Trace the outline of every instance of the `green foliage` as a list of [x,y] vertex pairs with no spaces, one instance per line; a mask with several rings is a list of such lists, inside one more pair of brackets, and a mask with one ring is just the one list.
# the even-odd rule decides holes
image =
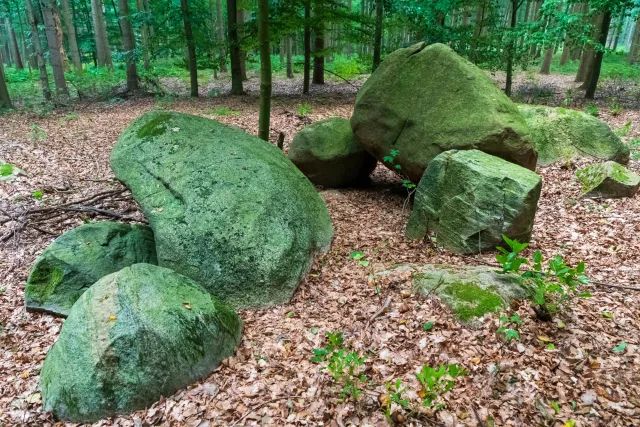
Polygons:
[[599,115],[599,107],[596,105],[586,105],[584,108],[585,113],[586,113],[595,117],[598,117]]
[[366,256],[364,252],[359,251],[355,251],[350,254],[349,258],[355,260],[357,260],[359,264],[365,267],[369,266],[369,261],[368,261],[364,259]]
[[520,336],[518,330],[517,331],[518,326],[522,325],[522,322],[520,318],[517,314],[513,314],[513,315],[509,317],[505,316],[501,316],[499,319],[500,325],[498,329],[498,333],[504,334],[505,340],[509,342],[514,339],[520,341]]
[[434,322],[430,321],[426,323],[425,323],[423,327],[424,330],[427,331],[431,330],[433,328],[434,324]]
[[621,353],[626,349],[628,345],[626,342],[622,342],[611,350],[616,353]]
[[304,117],[308,116],[312,112],[312,108],[310,104],[306,103],[304,104],[299,104],[298,107],[298,112],[299,116]]
[[640,160],[640,138],[632,138],[628,143],[630,151],[631,151],[631,156],[633,160]]
[[29,130],[30,128],[30,130],[27,136],[28,136],[29,140],[36,142],[41,141],[43,141],[47,139],[47,135],[46,133],[39,125],[35,124],[31,124]]
[[430,407],[435,403],[435,408],[445,407],[443,403],[439,402],[442,396],[454,387],[456,379],[465,375],[468,373],[465,369],[460,367],[456,364],[450,364],[448,365],[441,365],[435,369],[427,365],[423,365],[420,372],[415,374],[422,388],[419,394],[423,400],[423,406]]
[[59,120],[60,124],[65,125],[71,121],[79,119],[79,114],[75,112],[72,112],[67,114],[61,119]]
[[613,116],[617,116],[623,112],[624,110],[622,106],[618,103],[614,101],[611,105],[610,108],[610,114]]
[[508,251],[503,248],[497,248],[502,252],[495,257],[503,267],[503,272],[509,272],[518,273],[522,264],[529,264],[532,269],[524,272],[521,276],[527,280],[527,285],[533,304],[538,307],[537,315],[547,320],[553,314],[558,312],[575,297],[588,297],[591,295],[581,291],[581,285],[588,284],[590,280],[585,273],[586,267],[584,262],[579,262],[575,268],[568,266],[560,255],[551,258],[546,269],[542,266],[544,261],[541,251],[535,251],[530,261],[517,255],[526,247],[526,244],[521,244],[515,240],[511,240],[503,236],[512,251]]
[[43,193],[41,190],[37,190],[33,192],[32,195],[33,198],[39,201],[43,199]]
[[614,133],[618,136],[623,137],[627,136],[630,132],[632,127],[632,121],[628,121],[622,126],[614,131]]
[[16,167],[13,164],[9,163],[4,163],[0,164],[0,177],[7,177],[13,175]]
[[360,356],[357,352],[342,348],[344,341],[342,332],[327,332],[328,343],[325,348],[313,348],[313,354],[311,361],[315,363],[328,363],[321,368],[328,371],[333,380],[339,387],[338,392],[342,401],[350,399],[357,401],[361,395],[362,391],[360,388],[362,384],[366,382],[367,378],[363,371],[363,367],[365,360],[365,356]]
[[[400,151],[397,149],[392,149],[389,155],[383,157],[383,163],[389,163],[394,166],[394,170],[400,175],[403,176],[401,172],[401,164],[394,164],[395,161]],[[416,187],[417,186],[413,182],[408,179],[404,179],[402,185],[411,194]]]

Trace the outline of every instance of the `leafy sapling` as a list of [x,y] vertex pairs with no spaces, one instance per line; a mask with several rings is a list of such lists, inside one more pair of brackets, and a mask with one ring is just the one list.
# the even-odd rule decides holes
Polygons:
[[447,365],[440,365],[437,369],[426,365],[422,366],[421,371],[415,374],[422,387],[419,393],[423,400],[423,405],[427,407],[434,407],[436,410],[445,406],[441,401],[443,395],[455,387],[455,380],[460,377],[464,376],[468,373],[464,368],[460,367],[456,364],[451,364]]
[[396,158],[401,150],[395,149],[391,150],[389,155],[383,157],[383,162],[388,163],[394,166],[394,171],[404,178],[402,185],[411,194],[416,187],[416,184],[415,184],[409,180],[402,174],[401,169],[402,169],[400,164],[395,164]]
[[499,321],[500,325],[497,332],[504,335],[506,341],[509,342],[514,339],[518,341],[520,340],[520,336],[518,330],[518,326],[522,325],[522,322],[520,318],[517,314],[513,314],[513,315],[509,317],[505,316],[500,316]]

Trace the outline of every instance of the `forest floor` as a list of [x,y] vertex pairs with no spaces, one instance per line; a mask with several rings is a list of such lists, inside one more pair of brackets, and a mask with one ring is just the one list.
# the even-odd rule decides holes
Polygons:
[[[244,338],[236,353],[209,377],[133,415],[102,421],[95,425],[140,426],[144,425],[227,426],[258,425],[388,425],[378,401],[387,384],[401,378],[411,405],[419,406],[419,386],[414,374],[422,365],[460,364],[469,371],[444,398],[445,407],[432,414],[422,412],[407,420],[407,425],[486,426],[561,426],[573,419],[577,426],[640,426],[640,291],[590,284],[591,298],[577,300],[553,322],[540,323],[526,303],[516,310],[522,319],[519,342],[506,343],[497,335],[498,315],[486,316],[477,327],[462,326],[437,299],[415,296],[406,277],[379,283],[377,290],[369,275],[396,265],[438,263],[468,265],[495,264],[494,253],[462,258],[436,248],[427,241],[408,243],[403,234],[410,211],[405,197],[394,190],[400,180],[380,165],[372,176],[372,186],[359,189],[321,190],[334,223],[335,235],[330,252],[320,258],[289,304],[262,310],[242,310],[240,314],[245,323]],[[257,81],[249,82],[250,96],[163,100],[140,98],[122,102],[77,104],[75,114],[59,109],[46,118],[22,112],[0,117],[0,159],[19,165],[28,174],[8,183],[0,183],[0,238],[18,225],[16,221],[6,221],[26,208],[50,206],[121,188],[109,168],[108,157],[119,134],[135,117],[157,107],[213,117],[256,134],[258,119]],[[589,163],[584,161],[574,165],[540,167],[538,171],[544,181],[530,250],[540,249],[546,258],[559,254],[572,264],[585,260],[590,278],[597,282],[640,289],[640,199],[581,200],[573,168]],[[64,321],[24,311],[23,290],[30,265],[56,235],[97,216],[87,212],[65,213],[9,236],[0,249],[0,425],[54,425],[52,417],[43,412],[37,387],[40,368]],[[350,117],[356,89],[345,83],[327,85],[306,98],[295,94],[300,82],[277,81],[272,113],[272,139],[280,132],[286,133],[285,151],[293,135],[309,122],[333,116]],[[330,377],[310,360],[313,348],[323,346],[325,334],[332,331],[344,331],[345,345],[365,355],[368,383],[358,403],[340,401]],[[92,205],[138,220],[144,220],[127,192]],[[616,129],[631,120],[634,124],[626,138],[640,137],[640,111],[626,109],[614,118],[604,108],[600,117]],[[369,263],[366,268],[348,256],[355,250],[364,252]],[[391,297],[388,310],[370,322],[370,318]],[[310,104],[311,112],[305,117],[298,115],[299,104]],[[564,89],[571,86],[568,78],[553,76]],[[640,161],[630,161],[630,169],[640,173]],[[629,345],[621,352],[612,351],[623,342]],[[44,192],[41,201],[31,195],[37,190]],[[227,115],[212,115],[224,106]],[[427,321],[435,325],[425,332]]]

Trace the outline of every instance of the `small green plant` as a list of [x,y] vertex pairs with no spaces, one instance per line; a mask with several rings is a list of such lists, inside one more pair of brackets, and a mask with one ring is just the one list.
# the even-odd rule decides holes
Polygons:
[[59,120],[60,124],[65,125],[71,121],[79,119],[79,114],[75,112],[72,112],[67,114],[62,118]]
[[390,401],[386,402],[385,415],[390,424],[394,424],[392,419],[391,408],[391,402],[395,403],[402,408],[405,409],[409,408],[409,398],[403,397],[403,393],[406,391],[406,387],[403,387],[402,382],[399,378],[393,383],[386,383],[385,386]]
[[455,380],[460,377],[464,376],[468,373],[465,369],[460,367],[456,364],[451,364],[447,365],[440,365],[437,369],[426,365],[422,366],[421,371],[415,374],[422,388],[421,389],[419,395],[423,400],[423,406],[430,407],[435,404],[434,408],[438,409],[444,407],[444,404],[440,402],[441,397],[455,386]]
[[369,261],[365,259],[363,259],[367,256],[361,251],[354,251],[350,254],[349,258],[355,260],[357,260],[359,264],[365,267],[369,266]]
[[549,260],[547,268],[543,268],[543,257],[541,251],[535,251],[530,261],[518,255],[526,248],[528,244],[522,244],[515,240],[510,240],[503,234],[503,238],[510,248],[510,252],[502,247],[497,248],[501,253],[496,256],[503,269],[503,273],[509,272],[518,273],[523,264],[531,265],[531,269],[522,273],[522,277],[527,279],[526,284],[530,294],[534,308],[539,319],[547,321],[552,321],[552,315],[560,311],[571,300],[575,297],[590,297],[589,293],[580,291],[581,285],[588,284],[591,280],[585,275],[586,266],[584,262],[579,262],[575,268],[568,266],[559,254]]
[[595,117],[598,117],[599,115],[599,107],[595,105],[586,105],[584,108],[585,113],[586,113]]
[[615,134],[620,137],[625,137],[630,133],[632,125],[632,121],[628,121],[627,123],[614,131]]
[[236,115],[240,114],[240,112],[227,107],[220,107],[213,110],[208,111],[207,114],[211,115],[222,116],[227,116]]
[[514,314],[509,317],[505,316],[501,316],[499,319],[500,325],[498,329],[498,333],[504,334],[505,340],[509,342],[514,339],[518,341],[520,340],[520,336],[517,327],[523,324],[520,318],[517,314]]
[[39,125],[35,124],[31,124],[29,129],[30,129],[28,136],[29,140],[37,142],[39,141],[43,141],[47,139],[47,135],[46,133]]
[[304,104],[299,104],[298,107],[298,112],[299,116],[304,117],[308,116],[312,112],[312,108],[310,104],[306,103]]
[[10,163],[1,163],[0,161],[0,177],[6,177],[11,176],[13,175],[16,168],[16,166]]
[[33,192],[32,195],[33,198],[39,201],[43,199],[43,193],[41,190],[37,190]]
[[613,116],[617,116],[622,113],[624,109],[623,108],[621,105],[616,102],[614,102],[610,107],[610,114]]
[[313,349],[314,354],[311,359],[312,362],[317,363],[327,362],[327,365],[321,369],[329,371],[334,382],[340,386],[339,393],[341,400],[345,401],[350,398],[357,402],[362,392],[360,388],[362,384],[366,382],[367,378],[363,371],[362,367],[365,361],[365,357],[342,347],[344,343],[343,332],[327,332],[328,343],[326,347]]
[[[400,151],[396,149],[391,150],[389,155],[383,157],[383,162],[393,165],[397,173],[404,177],[404,176],[401,172],[401,164],[395,164],[396,157],[397,157]],[[407,179],[404,179],[402,185],[405,188],[411,193],[416,187],[414,183]]]

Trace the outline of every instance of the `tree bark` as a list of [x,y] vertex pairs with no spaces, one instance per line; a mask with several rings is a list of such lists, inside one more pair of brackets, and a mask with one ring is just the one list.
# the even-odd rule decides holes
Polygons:
[[311,15],[310,0],[305,0],[305,15],[304,38],[303,42],[304,46],[304,65],[303,88],[303,94],[309,94],[310,78],[311,46],[311,32],[310,23]]
[[39,71],[41,88],[42,88],[44,98],[48,101],[51,99],[51,91],[42,48],[39,35],[38,22],[35,14],[33,8],[32,0],[25,0],[28,22],[31,28],[32,36],[32,42],[34,47],[37,65]]
[[3,59],[0,54],[0,109],[8,109],[13,108],[11,100],[9,94],[4,71]]
[[227,0],[228,39],[229,43],[230,60],[231,64],[232,83],[231,94],[234,95],[239,95],[244,94],[243,85],[240,54],[240,50],[237,23],[237,5],[236,0]]
[[[237,24],[238,28],[239,40],[243,39],[245,35],[244,33],[245,29],[245,23],[246,21],[245,12],[243,9],[239,9],[237,15],[238,13]],[[240,55],[240,65],[242,80],[247,81],[248,79],[246,71],[246,59],[247,53],[243,48],[242,50],[242,45],[239,41]]]
[[138,78],[137,67],[134,53],[135,49],[135,39],[131,22],[129,9],[128,0],[119,0],[120,27],[122,32],[122,43],[124,50],[124,55],[126,64],[127,88],[130,91],[137,91],[139,87],[138,84]]
[[[197,63],[195,45],[192,28],[190,11],[189,9],[188,0],[180,0],[182,15],[184,24],[185,34],[187,45],[188,61],[190,73],[190,93],[191,97],[198,97]],[[127,0],[119,0],[123,2]]]
[[285,40],[286,62],[286,73],[288,78],[292,78],[294,77],[293,73],[292,60],[292,43],[291,36],[287,36]]
[[637,63],[640,58],[638,54],[640,50],[640,13],[636,22],[630,49],[628,56],[628,63],[632,65],[633,64]]
[[324,68],[325,58],[323,54],[320,53],[324,51],[325,34],[324,33],[324,13],[321,5],[317,5],[314,11],[314,16],[318,21],[314,29],[315,37],[314,44],[313,73],[312,84],[324,84]]
[[545,53],[543,61],[541,66],[540,73],[546,75],[550,74],[550,67],[552,62],[554,50],[554,46],[552,43],[545,51]]
[[[584,48],[584,50],[578,71],[576,75],[575,82],[584,82],[589,81],[588,73],[590,73],[592,69],[592,65],[595,55],[595,47],[587,43]],[[593,41],[600,38],[599,32],[602,26],[603,18],[604,17],[602,13],[598,13],[593,18],[594,30],[592,34]]]
[[609,10],[604,13],[600,29],[598,42],[602,45],[596,50],[589,74],[586,84],[586,88],[585,99],[594,99],[598,81],[600,76],[601,68],[604,55],[604,47],[606,43],[612,17],[612,12]]
[[109,70],[113,69],[111,54],[108,42],[108,38],[106,30],[106,25],[101,0],[91,0],[92,13],[97,57],[98,66],[106,66]]
[[375,71],[380,64],[381,58],[381,46],[382,36],[383,14],[383,0],[376,0],[376,23],[375,27],[374,50],[373,59],[372,72]]
[[67,30],[67,39],[69,44],[69,48],[73,65],[78,74],[82,74],[83,71],[81,59],[76,36],[76,30],[73,21],[73,15],[69,5],[69,0],[60,0],[61,10],[65,26]]
[[[512,89],[513,71],[513,65],[515,46],[515,40],[512,36],[507,47],[507,63],[506,78],[505,93],[507,96],[511,96]],[[518,0],[511,0],[512,7],[511,10],[510,28],[512,29],[515,28],[517,21],[517,13],[518,5],[517,7]]]
[[49,49],[50,60],[53,71],[54,80],[57,94],[61,94],[68,95],[68,90],[64,75],[63,54],[63,48],[59,44],[59,29],[55,27],[60,21],[56,18],[58,14],[55,0],[40,0],[41,7],[44,20],[46,36]]
[[143,16],[143,20],[140,27],[140,31],[142,46],[143,62],[145,71],[150,69],[149,46],[149,30],[147,20],[148,22],[149,17],[146,11],[145,6],[143,0],[136,0],[136,7],[138,14]]
[[16,68],[20,70],[24,69],[24,65],[22,59],[15,31],[11,17],[10,9],[8,15],[5,20],[7,28],[8,37],[15,63],[16,63]]
[[269,0],[258,0],[258,39],[259,43],[261,72],[260,87],[259,129],[257,136],[265,141],[269,141],[271,96],[272,88],[271,62],[269,36]]
[[222,10],[221,0],[216,0],[216,19],[218,35],[218,40],[220,44],[220,50],[219,54],[220,56],[219,60],[220,72],[227,72],[226,57],[224,22]]

